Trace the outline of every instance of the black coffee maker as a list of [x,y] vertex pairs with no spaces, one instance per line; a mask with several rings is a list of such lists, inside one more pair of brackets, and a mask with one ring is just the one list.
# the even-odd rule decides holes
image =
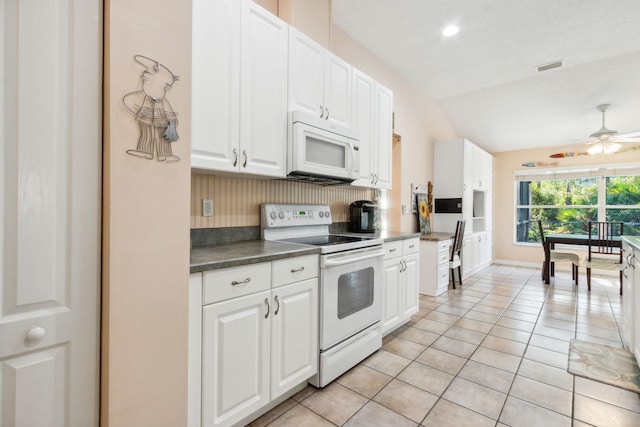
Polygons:
[[351,203],[349,206],[349,217],[350,215],[349,227],[350,231],[362,233],[375,233],[378,219],[377,216],[377,204],[368,200],[360,200]]

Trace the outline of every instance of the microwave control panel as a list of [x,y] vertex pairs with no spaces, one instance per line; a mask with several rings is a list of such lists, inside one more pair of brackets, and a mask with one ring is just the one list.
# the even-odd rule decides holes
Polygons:
[[331,213],[328,205],[300,205],[278,204],[264,204],[262,207],[262,228],[270,228],[313,225],[330,225],[332,222]]

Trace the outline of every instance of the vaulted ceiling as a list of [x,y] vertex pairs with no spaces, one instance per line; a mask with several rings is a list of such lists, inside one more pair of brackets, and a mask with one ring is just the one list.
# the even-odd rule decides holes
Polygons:
[[[601,127],[601,114],[595,106],[605,103],[611,104],[606,116],[606,126],[622,134],[640,130],[640,0],[332,0],[332,22],[339,27],[439,103],[460,134],[491,152],[569,145],[582,142]],[[457,35],[447,38],[441,35],[442,29],[449,24],[455,24],[461,29]],[[535,67],[561,60],[563,67],[540,72]]]

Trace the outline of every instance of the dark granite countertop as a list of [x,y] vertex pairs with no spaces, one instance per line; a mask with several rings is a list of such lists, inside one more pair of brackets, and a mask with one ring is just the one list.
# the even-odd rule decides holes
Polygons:
[[635,249],[640,250],[640,236],[622,236],[623,241],[625,241],[634,247]]
[[433,232],[429,234],[421,235],[420,238],[421,240],[430,241],[439,241],[451,239],[454,237],[454,234],[447,232]]
[[319,254],[319,248],[289,243],[259,240],[253,240],[251,241],[245,241],[210,245],[196,246],[191,249],[190,262],[190,273],[193,273],[216,269],[263,262],[311,254]]

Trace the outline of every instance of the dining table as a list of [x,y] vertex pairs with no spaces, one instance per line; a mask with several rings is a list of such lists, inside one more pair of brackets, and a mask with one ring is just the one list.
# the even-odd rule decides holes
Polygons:
[[[545,284],[550,284],[550,276],[553,276],[554,272],[554,266],[549,261],[549,257],[550,251],[554,249],[556,244],[579,246],[589,246],[589,236],[585,234],[550,234],[545,236],[545,258],[543,276]],[[622,247],[622,241],[620,236],[613,236],[606,241],[610,241],[610,246],[615,247]],[[600,241],[595,235],[590,238],[594,245],[604,245],[605,241]]]

